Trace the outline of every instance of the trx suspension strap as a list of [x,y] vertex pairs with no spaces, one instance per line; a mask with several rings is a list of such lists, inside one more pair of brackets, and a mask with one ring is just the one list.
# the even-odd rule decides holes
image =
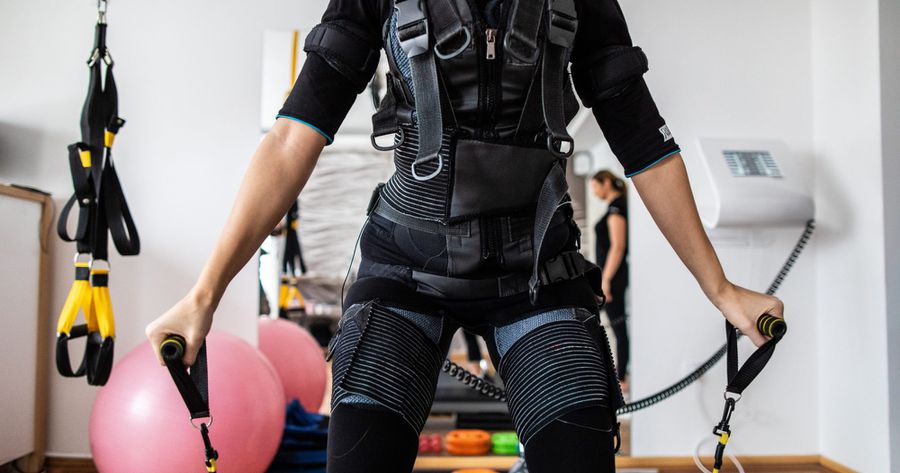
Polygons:
[[[213,422],[213,418],[210,412],[208,397],[208,373],[205,341],[201,347],[193,366],[188,370],[182,362],[186,346],[186,342],[182,337],[174,335],[164,340],[159,349],[170,374],[190,413],[190,421],[192,426],[198,429],[202,437],[205,451],[205,464],[208,472],[213,473],[217,471],[218,452],[212,446],[209,435],[209,428]],[[194,423],[198,419],[208,419],[208,422]]]
[[[75,280],[59,317],[57,331],[56,364],[60,374],[67,377],[86,376],[90,385],[104,385],[108,378],[112,367],[114,346],[115,326],[108,288],[110,267],[108,261],[108,236],[111,235],[118,252],[124,256],[139,254],[140,241],[116,172],[111,151],[116,134],[125,122],[118,114],[118,96],[113,71],[114,63],[106,45],[106,0],[100,0],[98,4],[98,21],[96,26],[94,48],[88,62],[90,82],[81,117],[81,142],[69,146],[68,160],[75,192],[62,209],[57,225],[57,233],[64,241],[76,243],[75,268]],[[68,347],[69,340],[86,336],[87,342],[83,358],[77,370],[72,368]],[[70,235],[67,226],[70,214],[76,203],[78,210],[74,236]],[[84,314],[85,324],[75,326],[75,321],[79,312]]]
[[770,315],[763,315],[757,321],[757,329],[764,335],[771,338],[754,352],[750,356],[743,365],[739,367],[737,345],[739,335],[737,330],[731,323],[726,321],[727,349],[727,368],[728,382],[724,396],[726,401],[721,421],[715,426],[713,433],[720,437],[716,449],[713,473],[719,473],[723,463],[725,448],[731,435],[730,420],[736,404],[741,398],[743,392],[749,385],[761,372],[773,355],[776,346],[787,332],[787,326],[784,320]]
[[297,305],[301,309],[305,309],[305,302],[298,285],[298,277],[306,272],[307,270],[300,245],[298,232],[299,214],[299,206],[295,201],[286,216],[285,235],[286,240],[284,253],[282,261],[282,269],[281,284],[279,294],[279,317],[288,319],[288,309],[292,302],[296,301]]

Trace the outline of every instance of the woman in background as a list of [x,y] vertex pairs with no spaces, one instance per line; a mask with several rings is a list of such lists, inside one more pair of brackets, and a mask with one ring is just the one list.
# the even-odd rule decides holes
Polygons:
[[594,175],[591,182],[592,191],[597,198],[608,203],[607,213],[595,224],[595,244],[597,265],[602,269],[602,290],[606,300],[605,309],[616,338],[617,366],[617,376],[623,391],[628,391],[627,377],[629,357],[629,342],[627,329],[625,305],[625,292],[629,282],[628,268],[627,203],[625,182],[607,170],[602,170]]

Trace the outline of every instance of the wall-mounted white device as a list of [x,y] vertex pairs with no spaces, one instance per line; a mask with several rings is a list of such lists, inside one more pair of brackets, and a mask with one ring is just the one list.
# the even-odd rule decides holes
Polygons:
[[811,188],[811,170],[804,170],[793,157],[785,144],[776,140],[747,140],[699,139],[699,146],[705,177],[693,183],[704,191],[699,193],[703,198],[698,199],[698,208],[703,224],[710,229],[729,227],[764,227],[802,224],[814,217],[814,204]]

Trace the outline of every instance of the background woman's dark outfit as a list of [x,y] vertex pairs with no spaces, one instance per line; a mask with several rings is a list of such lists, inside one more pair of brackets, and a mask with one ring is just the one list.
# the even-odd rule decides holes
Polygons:
[[641,76],[648,70],[645,55],[633,45],[616,0],[332,0],[320,24],[308,34],[307,61],[279,116],[306,123],[331,140],[355,100],[374,74],[380,48],[385,51],[390,68],[386,95],[372,121],[377,135],[395,136],[395,174],[375,193],[360,243],[362,259],[357,280],[347,292],[344,315],[330,347],[334,374],[328,472],[411,472],[440,369],[453,334],[460,326],[482,337],[507,391],[508,403],[531,473],[614,471],[615,408],[622,403],[594,293],[599,286],[596,269],[578,254],[580,233],[565,198],[564,126],[578,110],[572,79],[584,106],[591,107],[612,149],[630,174],[640,172],[677,150]]
[[[629,281],[627,232],[626,235],[626,243],[623,257],[618,269],[611,279],[611,292],[612,299],[607,301],[604,307],[616,338],[617,365],[616,363],[617,377],[620,381],[625,380],[629,361],[629,342],[626,319],[625,302],[625,294]],[[604,268],[611,245],[611,241],[608,227],[608,219],[610,215],[621,215],[627,222],[628,214],[627,201],[625,196],[620,196],[610,202],[606,214],[599,220],[595,226],[596,239],[595,244],[595,252],[598,267]]]

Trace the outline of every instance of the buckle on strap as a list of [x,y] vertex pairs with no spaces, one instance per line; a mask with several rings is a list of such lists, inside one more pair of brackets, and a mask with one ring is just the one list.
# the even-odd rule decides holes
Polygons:
[[395,2],[395,7],[398,17],[397,21],[398,27],[397,32],[401,47],[406,53],[408,57],[413,57],[429,52],[429,30],[427,18],[418,0],[404,0]]
[[577,15],[574,0],[550,0],[548,4],[549,22],[548,38],[551,43],[570,49],[573,45],[578,25]]
[[578,251],[564,252],[542,263],[540,269],[539,276],[541,285],[548,285],[557,282],[573,279],[584,274],[584,258]]

